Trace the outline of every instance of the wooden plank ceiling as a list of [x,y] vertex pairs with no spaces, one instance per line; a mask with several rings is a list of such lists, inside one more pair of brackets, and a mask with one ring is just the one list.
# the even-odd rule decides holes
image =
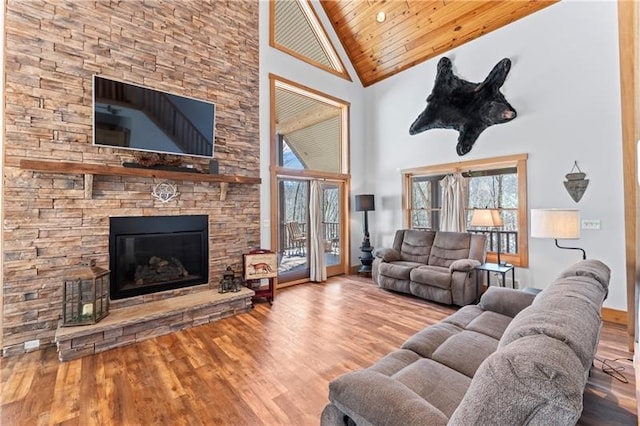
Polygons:
[[[487,1],[441,0],[437,1],[423,0],[361,0],[349,1],[321,0],[322,5],[345,49],[363,85],[368,86],[431,58],[441,55],[445,52],[557,2],[557,0],[531,0]],[[380,11],[385,13],[386,19],[381,24],[375,20]]]

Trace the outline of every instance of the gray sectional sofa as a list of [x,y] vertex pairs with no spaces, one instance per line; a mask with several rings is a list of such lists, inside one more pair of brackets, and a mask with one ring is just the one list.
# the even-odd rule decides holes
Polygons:
[[477,302],[478,296],[474,268],[484,262],[486,251],[486,236],[478,234],[401,229],[396,232],[392,247],[378,250],[372,265],[372,277],[375,283],[382,288],[412,294],[425,299],[441,303],[462,306]]
[[410,337],[399,349],[392,352],[367,369],[345,374],[329,383],[329,403],[322,412],[321,425],[403,425],[574,425],[581,416],[584,387],[597,349],[601,327],[600,311],[607,292],[610,276],[610,269],[598,260],[584,260],[566,269],[552,284],[537,295],[513,289],[492,287],[482,296],[479,304],[465,306],[438,324],[430,326]]

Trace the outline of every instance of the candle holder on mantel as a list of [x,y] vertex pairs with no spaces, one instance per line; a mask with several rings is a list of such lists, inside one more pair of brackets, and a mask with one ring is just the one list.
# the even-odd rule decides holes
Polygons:
[[109,311],[109,272],[111,271],[96,266],[95,260],[91,260],[88,264],[73,271],[69,274],[69,278],[64,280],[63,295],[63,326],[72,326],[94,324],[99,321],[107,315]]

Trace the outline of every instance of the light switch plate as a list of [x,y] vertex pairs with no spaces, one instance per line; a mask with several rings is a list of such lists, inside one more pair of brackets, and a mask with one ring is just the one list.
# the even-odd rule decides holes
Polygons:
[[583,219],[581,222],[581,228],[584,230],[600,230],[601,228],[601,224],[600,220],[592,219]]

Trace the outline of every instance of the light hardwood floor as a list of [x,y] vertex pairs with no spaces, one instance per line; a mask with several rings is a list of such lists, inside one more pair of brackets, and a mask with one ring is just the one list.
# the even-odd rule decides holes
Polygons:
[[[2,378],[0,424],[5,425],[263,425],[318,425],[321,411],[327,402],[328,382],[343,373],[368,366],[390,351],[400,346],[405,339],[428,324],[436,323],[453,312],[452,308],[381,290],[366,278],[347,276],[330,279],[327,284],[307,284],[291,287],[278,292],[273,307],[261,302],[249,313],[65,363],[58,363],[54,348],[0,360]],[[626,351],[626,330],[621,326],[605,324],[597,357],[601,359],[623,358],[615,365],[625,367],[623,373],[630,383],[620,383],[601,371],[597,360],[585,393],[585,408],[580,425],[636,425],[635,380],[630,353]]]

